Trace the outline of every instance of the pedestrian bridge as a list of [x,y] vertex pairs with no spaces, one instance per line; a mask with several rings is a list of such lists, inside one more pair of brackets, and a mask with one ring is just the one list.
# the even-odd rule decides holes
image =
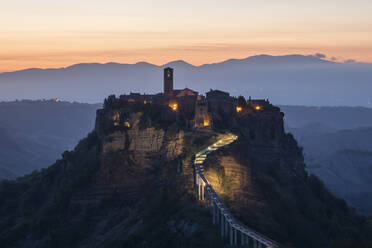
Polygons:
[[208,182],[204,175],[203,164],[208,154],[235,141],[238,137],[232,134],[221,135],[221,138],[215,143],[195,155],[194,168],[195,172],[194,177],[195,186],[197,190],[199,200],[205,203],[206,208],[210,209],[213,216],[213,222],[219,229],[222,238],[228,240],[232,246],[237,246],[259,248],[267,247],[270,248],[276,248],[280,246],[276,242],[253,230],[247,227],[234,218],[233,216],[227,208],[222,202],[212,187]]

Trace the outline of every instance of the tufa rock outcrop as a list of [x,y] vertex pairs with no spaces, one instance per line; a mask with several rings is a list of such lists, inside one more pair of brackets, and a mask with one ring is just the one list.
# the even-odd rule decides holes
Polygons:
[[240,135],[237,143],[208,156],[205,167],[207,178],[228,205],[239,220],[284,244],[290,244],[296,247],[330,247],[336,242],[346,241],[359,245],[368,240],[370,232],[366,218],[357,215],[341,200],[334,198],[316,178],[308,176],[305,171],[302,153],[292,135],[285,133],[283,127],[283,115],[278,108],[265,101],[247,101],[240,99],[231,100],[227,94],[210,92],[214,98],[209,99],[201,112],[213,124],[205,128],[195,127],[195,116],[192,108],[184,112],[167,105],[150,102],[110,97],[105,102],[104,108],[98,111],[95,130],[76,147],[74,151],[64,153],[62,158],[48,168],[13,181],[1,181],[0,186],[0,247],[40,248],[56,247],[225,247],[224,241],[220,239],[219,231],[212,225],[210,213],[196,201],[194,190],[192,158],[196,152],[215,141],[219,133],[227,131]]

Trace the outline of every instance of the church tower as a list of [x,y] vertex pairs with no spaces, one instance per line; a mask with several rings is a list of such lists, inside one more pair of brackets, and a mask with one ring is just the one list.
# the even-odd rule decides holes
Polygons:
[[173,94],[173,73],[174,69],[169,67],[168,67],[164,69],[164,94],[170,96],[174,95]]

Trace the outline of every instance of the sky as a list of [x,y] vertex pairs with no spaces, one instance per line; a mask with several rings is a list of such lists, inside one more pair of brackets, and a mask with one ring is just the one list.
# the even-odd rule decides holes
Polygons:
[[175,60],[184,60],[195,65],[217,62],[232,58],[242,58],[259,54],[283,55],[288,54],[308,54],[323,53],[330,59],[342,62],[350,59],[360,62],[372,62],[372,0],[314,0],[310,1],[292,0],[203,0],[196,1],[172,0],[131,0],[2,0],[0,11],[0,72],[11,71],[29,68],[52,68],[63,67],[78,63],[105,62],[133,63],[145,61],[159,65]]

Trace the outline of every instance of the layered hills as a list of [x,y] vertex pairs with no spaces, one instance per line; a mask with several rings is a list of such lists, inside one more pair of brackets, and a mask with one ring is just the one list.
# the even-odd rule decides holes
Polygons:
[[241,59],[232,59],[218,63],[194,66],[182,61],[176,61],[160,66],[144,62],[133,64],[108,63],[104,64],[93,63],[87,64],[78,64],[63,68],[49,69],[39,69],[35,68],[0,74],[0,100],[11,101],[17,99],[24,99],[59,98],[71,101],[89,102],[91,103],[102,102],[105,97],[116,92],[127,92],[130,88],[132,92],[149,93],[159,92],[160,84],[152,83],[154,78],[161,78],[163,68],[167,66],[174,67],[177,71],[177,79],[180,85],[204,92],[212,88],[231,91],[235,95],[241,94],[246,97],[250,96],[262,98],[268,98],[278,104],[299,104],[313,106],[361,106],[370,107],[372,103],[370,97],[372,74],[372,65],[360,63],[338,63],[314,56],[294,55],[277,56],[259,55]]

